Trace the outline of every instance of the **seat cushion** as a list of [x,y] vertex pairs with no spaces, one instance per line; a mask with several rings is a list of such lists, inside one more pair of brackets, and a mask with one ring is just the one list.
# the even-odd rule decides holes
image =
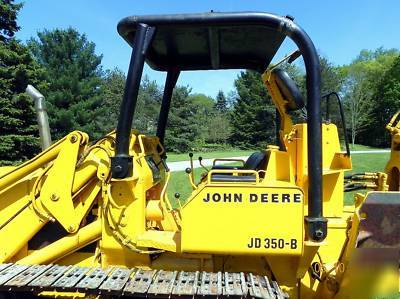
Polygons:
[[229,174],[212,174],[211,179],[212,182],[256,182],[256,176],[252,174],[248,174],[244,175],[236,176]]
[[264,163],[266,159],[266,153],[264,152],[256,152],[252,154],[251,154],[247,160],[243,168],[243,169],[248,170],[256,170],[256,171],[260,169]]

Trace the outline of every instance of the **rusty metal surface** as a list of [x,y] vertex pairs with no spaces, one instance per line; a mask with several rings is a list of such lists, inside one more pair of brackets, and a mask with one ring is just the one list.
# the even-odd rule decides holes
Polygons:
[[152,282],[154,276],[156,272],[155,270],[137,270],[134,275],[127,283],[123,291],[123,295],[131,296],[146,297],[146,294]]
[[172,296],[182,298],[191,298],[197,292],[197,288],[199,279],[199,273],[198,271],[194,272],[191,272],[181,271],[178,275],[177,281],[175,286],[172,291]]
[[359,238],[359,245],[363,247],[374,248],[400,248],[400,192],[369,192],[364,203],[360,209],[360,214],[361,220]]
[[101,285],[99,289],[101,290],[101,294],[107,294],[114,295],[120,294],[125,285],[129,279],[132,272],[132,270],[123,268],[116,268],[107,278]]
[[244,273],[233,273],[225,272],[224,275],[224,286],[223,293],[225,296],[229,296],[231,298],[241,298],[246,296],[247,292],[247,286],[245,280]]
[[288,298],[286,294],[282,292],[276,281],[271,281],[268,277],[251,274],[222,272],[213,273],[209,272],[197,272],[131,269],[117,267],[108,269],[73,266],[43,265],[30,265],[0,264],[0,289],[10,291],[24,291],[39,292],[47,290],[65,292],[78,292],[97,295],[124,296],[147,298],[178,298],[182,299],[191,298],[221,298],[237,299],[242,298],[266,299],[271,298],[281,299]]
[[162,270],[158,271],[154,278],[152,283],[148,290],[147,295],[148,293],[148,298],[169,298],[170,295],[174,286],[178,273],[177,271],[167,271]]
[[198,288],[197,294],[206,297],[214,297],[222,295],[222,273],[220,272],[216,273],[202,272],[201,274],[200,285]]
[[13,265],[6,268],[6,269],[0,272],[0,285],[2,285],[4,284],[15,276],[27,269],[30,266],[24,265]]
[[28,268],[5,283],[5,286],[8,286],[23,287],[25,286],[44,272],[48,270],[48,269],[52,267],[52,265],[35,265],[28,267]]
[[64,275],[55,282],[52,286],[59,289],[64,290],[68,290],[66,289],[72,288],[80,281],[89,270],[89,268],[87,267],[82,267],[74,266],[72,269],[64,273]]
[[266,283],[266,278],[258,275],[254,275],[252,273],[248,274],[249,289],[249,293],[252,298],[273,299],[275,299],[275,295],[270,293],[267,282]]
[[50,286],[57,280],[67,271],[71,268],[73,267],[71,266],[61,266],[55,265],[49,269],[29,283],[29,286],[41,288],[45,288]]
[[5,263],[7,264],[0,264],[0,272],[9,267],[13,264],[10,263]]
[[[276,281],[272,281],[273,291],[276,296],[277,299],[287,299],[289,298],[288,294],[283,292],[279,286]],[[268,281],[267,277],[266,280]]]
[[78,291],[87,292],[89,291],[98,289],[102,283],[107,277],[107,275],[110,271],[112,269],[103,269],[99,267],[97,267],[87,273],[79,282],[76,286],[75,286]]

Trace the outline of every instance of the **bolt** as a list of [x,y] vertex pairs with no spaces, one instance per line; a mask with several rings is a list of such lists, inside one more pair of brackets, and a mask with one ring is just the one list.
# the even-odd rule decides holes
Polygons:
[[73,231],[74,233],[75,229],[74,225],[70,225],[68,228],[68,232],[72,233]]
[[77,140],[78,139],[76,135],[72,135],[70,138],[71,143],[75,143]]
[[113,172],[117,174],[122,174],[123,170],[123,167],[120,165],[115,165],[113,168]]
[[294,19],[294,17],[290,15],[286,15],[285,17],[290,20],[293,21]]
[[317,240],[321,239],[322,238],[324,234],[322,230],[320,229],[319,229],[315,231],[315,236]]
[[52,193],[54,194],[51,194],[50,199],[53,201],[58,201],[59,197],[56,193]]

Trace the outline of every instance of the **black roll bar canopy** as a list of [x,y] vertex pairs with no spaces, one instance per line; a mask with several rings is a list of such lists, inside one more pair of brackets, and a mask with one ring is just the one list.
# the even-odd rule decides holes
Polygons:
[[267,68],[286,36],[292,39],[303,56],[306,71],[308,140],[308,215],[305,219],[308,235],[311,240],[320,241],[325,239],[327,232],[327,220],[323,217],[322,180],[322,145],[320,91],[320,69],[319,60],[315,47],[306,32],[294,22],[292,17],[283,17],[267,13],[254,12],[236,13],[211,13],[139,16],[126,17],[118,23],[118,32],[133,48],[116,134],[116,153],[112,160],[112,178],[121,179],[132,176],[133,166],[132,158],[129,154],[129,142],[131,126],[144,64],[145,60],[153,69],[167,72],[167,76],[157,132],[158,137],[163,141],[172,92],[181,71],[190,70],[235,69],[250,69],[262,72]]

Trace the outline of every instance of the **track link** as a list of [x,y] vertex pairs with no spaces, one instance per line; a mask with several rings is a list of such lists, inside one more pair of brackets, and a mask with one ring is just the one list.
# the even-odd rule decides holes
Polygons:
[[143,298],[187,299],[202,298],[228,298],[237,299],[242,298],[281,299],[290,298],[281,290],[276,281],[272,281],[267,277],[244,272],[239,273],[219,272],[215,273],[205,272],[196,272],[132,269],[112,267],[106,269],[74,266],[44,265],[22,265],[8,263],[10,264],[0,264],[0,291],[23,292],[31,292],[36,294],[44,291],[73,292],[105,296],[123,296]]

